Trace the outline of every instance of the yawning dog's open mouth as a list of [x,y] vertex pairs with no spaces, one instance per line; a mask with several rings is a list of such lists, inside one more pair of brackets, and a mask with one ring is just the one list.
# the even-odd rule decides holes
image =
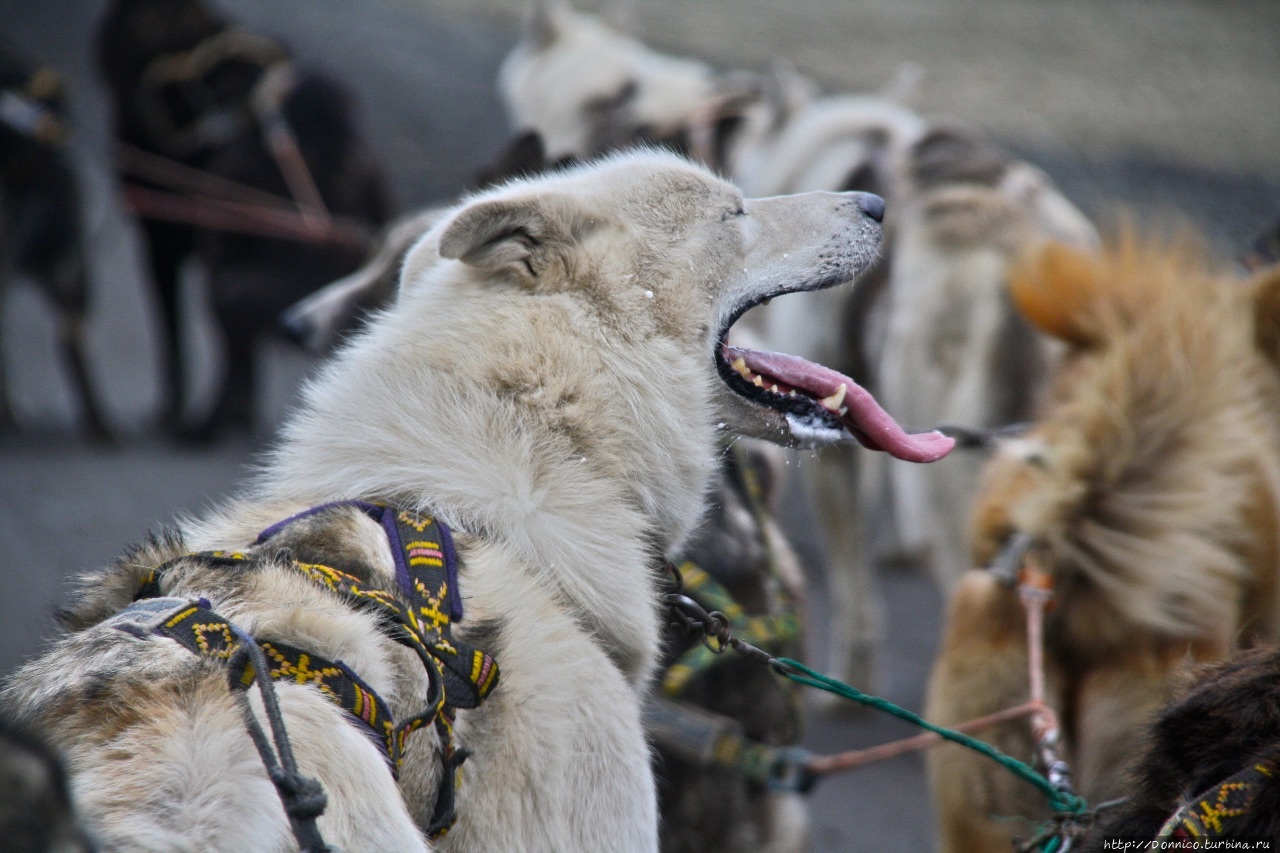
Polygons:
[[796,356],[729,346],[726,329],[721,335],[716,350],[716,361],[719,374],[731,390],[752,403],[775,410],[784,415],[796,435],[848,432],[867,448],[886,452],[898,459],[914,462],[933,462],[947,455],[954,446],[955,440],[938,432],[909,434],[881,407],[868,391],[843,374]]

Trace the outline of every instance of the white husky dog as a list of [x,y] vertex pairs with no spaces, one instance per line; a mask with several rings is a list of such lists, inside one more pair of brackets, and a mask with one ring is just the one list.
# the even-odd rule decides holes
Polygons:
[[[805,444],[855,437],[871,447],[925,462],[948,452],[949,438],[903,433],[866,394],[838,373],[791,356],[729,347],[727,330],[742,313],[766,298],[849,282],[876,257],[883,203],[874,195],[821,193],[757,200],[673,155],[644,152],[501,187],[466,200],[443,216],[407,254],[397,300],[345,346],[311,387],[253,488],[244,498],[130,553],[116,565],[88,576],[64,620],[72,632],[8,681],[3,705],[52,741],[67,756],[75,804],[108,850],[296,850],[306,825],[341,850],[654,850],[658,836],[655,794],[639,707],[658,653],[660,566],[699,521],[721,429]],[[406,590],[388,532],[367,512],[377,501],[413,524],[429,514],[452,530],[456,574],[422,610]],[[493,689],[482,703],[465,701],[439,667],[404,643],[406,632],[431,633],[416,613],[439,620],[464,603],[466,620],[452,626],[450,647],[489,651],[502,671],[496,685],[483,655],[467,683]],[[273,789],[268,750],[245,731],[276,696],[300,773],[322,785],[328,801],[316,822],[316,797],[299,804]],[[255,681],[258,668],[230,667],[217,657],[235,659],[246,650],[304,650]],[[452,831],[427,839],[456,776],[441,768],[466,756]],[[411,720],[396,751],[369,736],[371,706],[388,719]],[[350,672],[364,705],[342,705],[321,669]],[[194,627],[199,654],[166,630],[193,610],[218,619]]]
[[614,28],[595,15],[578,13],[561,0],[533,0],[528,10],[521,39],[502,64],[497,83],[516,131],[533,131],[540,135],[547,161],[594,155],[618,142],[628,142],[635,132],[642,129],[649,137],[662,137],[686,125],[712,101],[719,85],[714,69],[699,61],[662,54]]

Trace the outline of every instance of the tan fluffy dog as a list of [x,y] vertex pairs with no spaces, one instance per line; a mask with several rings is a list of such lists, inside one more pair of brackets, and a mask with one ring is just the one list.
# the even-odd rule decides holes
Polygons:
[[[1276,584],[1280,545],[1280,382],[1275,365],[1280,274],[1245,284],[1209,270],[1193,241],[1147,242],[1126,234],[1095,258],[1054,245],[1043,251],[1012,281],[1015,300],[1033,324],[1067,342],[1070,351],[1031,433],[1006,444],[985,471],[972,526],[975,565],[988,565],[1017,533],[1032,541],[1031,557],[1052,575],[1055,598],[1046,620],[1047,700],[1059,712],[1077,791],[1094,804],[1124,795],[1124,769],[1136,755],[1139,736],[1183,660],[1215,660],[1257,637],[1274,637],[1280,612]],[[1016,592],[985,571],[964,576],[951,598],[942,653],[931,678],[927,714],[946,725],[1028,701],[1025,619]],[[1008,851],[1013,835],[1029,836],[1030,822],[1048,817],[1038,793],[985,759],[949,746],[932,753],[929,763],[944,851]],[[1031,757],[1029,724],[1023,719],[986,732],[983,736],[1022,760]]]

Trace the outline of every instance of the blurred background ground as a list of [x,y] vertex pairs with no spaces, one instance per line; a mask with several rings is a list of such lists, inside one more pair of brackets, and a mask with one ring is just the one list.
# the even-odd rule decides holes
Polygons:
[[[971,122],[1045,168],[1088,213],[1106,218],[1123,204],[1149,217],[1186,218],[1205,230],[1219,251],[1229,257],[1280,214],[1280,5],[1272,0],[1059,0],[636,0],[609,10],[631,20],[633,30],[661,49],[701,57],[723,68],[761,69],[783,56],[832,91],[875,91],[909,60],[925,69],[917,108]],[[107,171],[106,108],[91,63],[89,40],[101,3],[78,0],[0,0],[0,34],[58,66],[71,82],[76,154],[86,195],[94,298],[91,334],[94,369],[111,421],[125,435],[118,449],[96,449],[74,438],[72,402],[53,356],[51,318],[37,296],[20,284],[5,296],[0,338],[24,432],[0,437],[0,674],[9,672],[51,635],[51,614],[67,574],[111,558],[126,544],[183,512],[198,512],[242,481],[263,441],[245,438],[202,450],[172,446],[149,429],[159,403],[159,350],[152,301],[140,267],[136,238]],[[403,207],[448,201],[495,155],[508,133],[493,83],[498,64],[517,36],[522,0],[218,0],[227,13],[286,42],[302,61],[327,69],[357,91],[369,138],[386,161]],[[932,849],[934,834],[918,757],[905,757],[824,782],[812,795],[815,851],[920,851]],[[894,701],[918,709],[938,634],[941,600],[930,584],[909,567],[883,571],[888,604],[881,690]],[[806,746],[824,752],[869,745],[904,733],[892,722],[863,716],[814,719]],[[281,347],[271,352],[264,435],[283,414],[310,362]],[[824,616],[820,557],[803,531],[807,505],[800,494],[788,516],[815,568],[813,632],[820,640]],[[219,341],[206,332],[196,341],[196,373],[206,390],[216,370]],[[198,281],[192,278],[189,322],[206,329]],[[809,455],[798,455],[795,468],[814,464]]]

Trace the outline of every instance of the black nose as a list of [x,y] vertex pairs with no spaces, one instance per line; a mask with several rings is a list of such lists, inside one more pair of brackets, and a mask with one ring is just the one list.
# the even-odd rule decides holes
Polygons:
[[869,193],[862,193],[859,197],[858,204],[863,213],[873,220],[879,223],[883,222],[885,207],[884,199],[877,195]]

